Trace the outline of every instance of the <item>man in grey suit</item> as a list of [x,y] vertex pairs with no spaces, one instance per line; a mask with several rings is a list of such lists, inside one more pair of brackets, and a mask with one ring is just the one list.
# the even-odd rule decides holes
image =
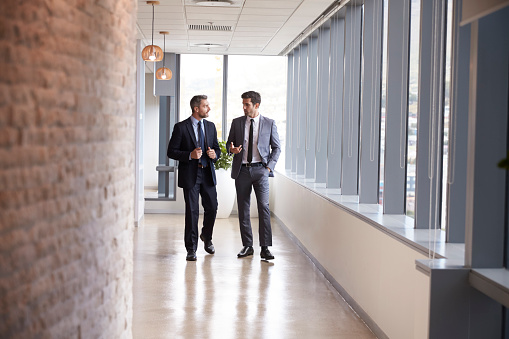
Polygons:
[[257,200],[259,219],[259,241],[261,248],[260,257],[266,260],[275,259],[267,247],[272,245],[272,236],[269,205],[269,186],[268,177],[273,176],[273,171],[281,151],[279,138],[276,125],[274,120],[261,116],[258,111],[261,101],[261,97],[259,93],[252,91],[242,93],[244,116],[233,120],[231,126],[227,144],[228,151],[234,154],[231,176],[235,181],[237,196],[239,223],[243,248],[238,254],[239,258],[253,255],[253,238],[250,217],[250,200],[252,189],[254,189]]

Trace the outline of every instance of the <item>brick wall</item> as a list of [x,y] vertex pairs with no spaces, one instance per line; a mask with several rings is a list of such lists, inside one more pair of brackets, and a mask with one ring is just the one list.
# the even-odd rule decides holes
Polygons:
[[1,0],[0,8],[0,338],[130,338],[132,318],[133,227],[135,104],[135,26],[137,1],[132,0]]

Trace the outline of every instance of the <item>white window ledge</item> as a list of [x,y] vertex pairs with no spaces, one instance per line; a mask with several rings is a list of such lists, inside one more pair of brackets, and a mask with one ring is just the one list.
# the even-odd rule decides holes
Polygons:
[[358,195],[341,195],[341,190],[326,188],[324,184],[316,184],[313,179],[307,179],[301,175],[297,175],[287,170],[275,172],[283,175],[346,211],[365,221],[373,226],[413,248],[425,254],[430,258],[446,258],[464,262],[464,256],[465,248],[463,243],[446,243],[445,231],[438,229],[414,229],[414,219],[405,215],[384,214],[381,205],[377,204],[364,204],[358,203],[359,199]]
[[430,229],[414,229],[414,219],[404,215],[383,214],[382,206],[378,204],[360,204],[358,196],[341,195],[341,189],[327,189],[324,184],[316,184],[313,179],[307,179],[302,176],[287,171],[277,173],[285,176],[296,183],[306,188],[342,209],[363,220],[369,224],[415,249],[428,254],[429,260],[416,260],[416,268],[423,273],[429,275],[432,269],[465,269],[470,270],[469,277],[469,282],[471,286],[509,308],[509,270],[502,268],[470,269],[464,266],[465,245],[461,243],[446,243],[445,238],[445,231]]
[[470,271],[469,278],[470,285],[500,303],[509,308],[509,271],[503,267],[498,269],[473,269]]

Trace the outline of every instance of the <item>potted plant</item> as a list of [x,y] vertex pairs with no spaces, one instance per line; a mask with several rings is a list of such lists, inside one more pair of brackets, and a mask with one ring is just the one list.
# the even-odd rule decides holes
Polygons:
[[231,177],[231,168],[234,155],[228,154],[226,147],[226,141],[219,141],[219,145],[221,150],[221,155],[215,163],[216,175],[216,180],[217,184],[216,189],[217,193],[218,207],[216,218],[228,218],[232,211],[235,199],[236,192],[235,189],[235,182]]

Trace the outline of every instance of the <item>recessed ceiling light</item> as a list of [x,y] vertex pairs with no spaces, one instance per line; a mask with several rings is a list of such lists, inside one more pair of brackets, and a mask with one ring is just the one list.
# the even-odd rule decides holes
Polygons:
[[198,47],[211,48],[223,47],[225,46],[221,44],[209,43],[194,43],[190,45],[194,47]]
[[218,6],[216,7],[225,6],[231,6],[231,3],[232,2],[223,0],[224,1],[218,0],[208,0],[204,1],[200,1],[196,2],[196,5],[203,6]]

